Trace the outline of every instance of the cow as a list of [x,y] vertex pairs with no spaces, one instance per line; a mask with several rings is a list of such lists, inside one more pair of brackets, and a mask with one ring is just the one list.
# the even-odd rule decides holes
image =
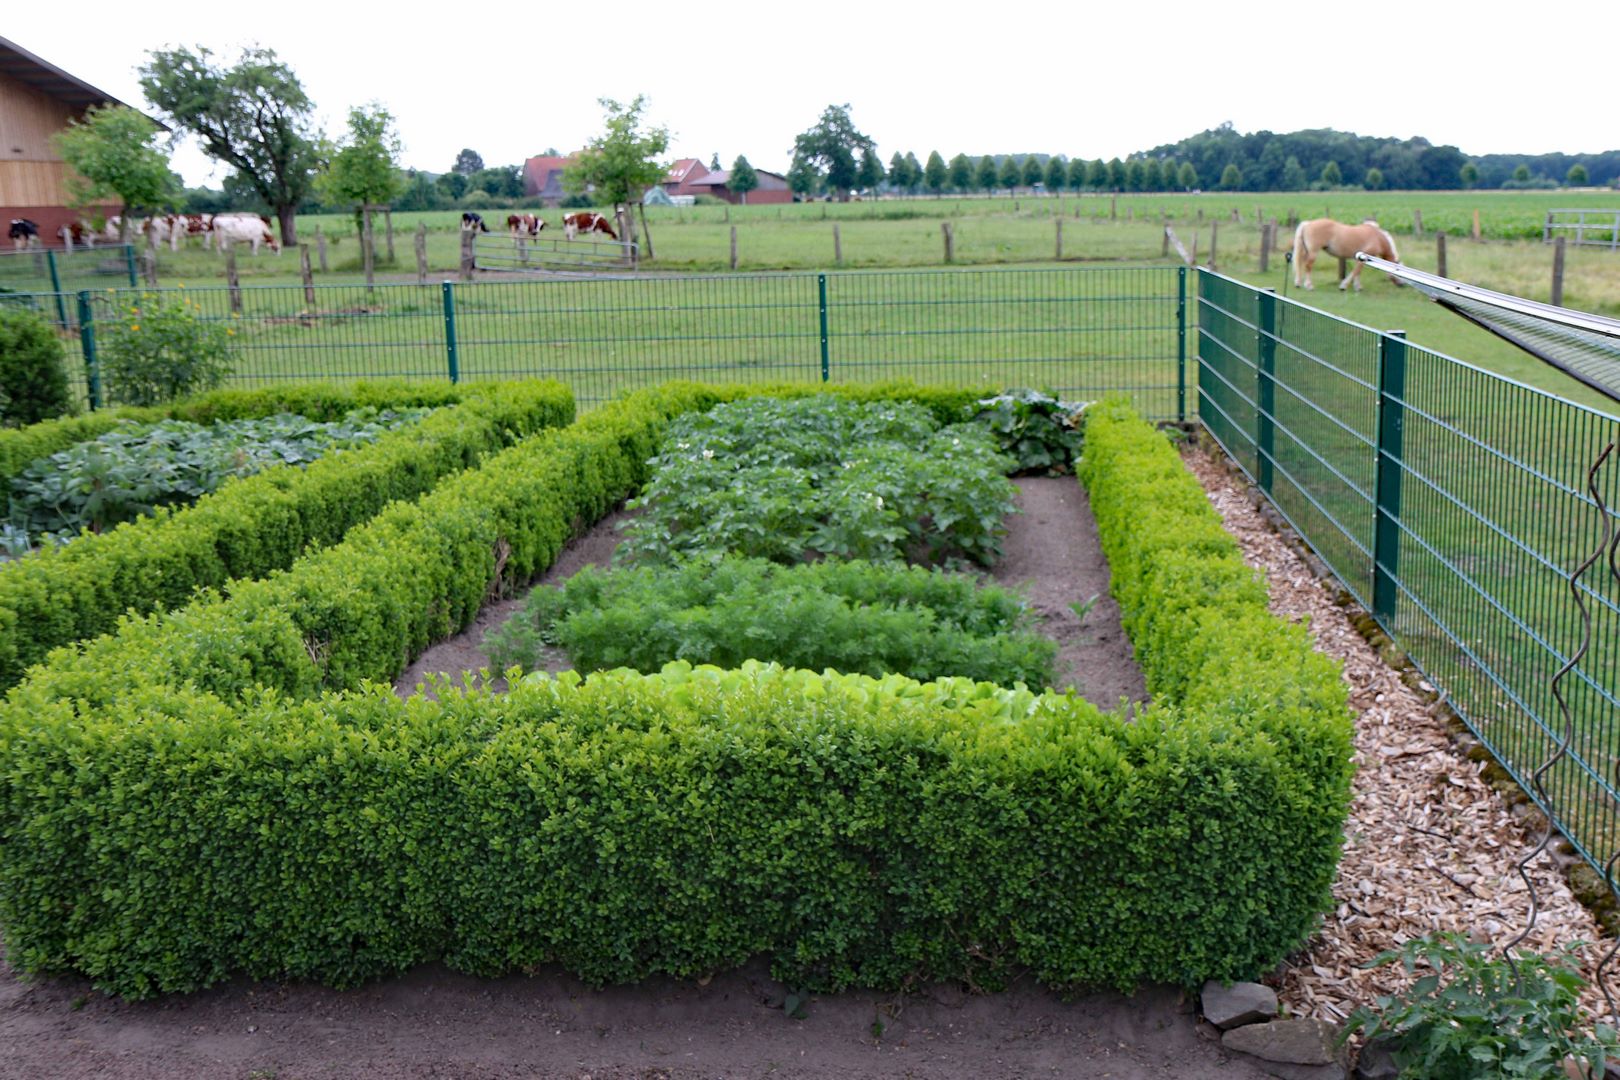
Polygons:
[[461,214],[461,229],[465,232],[479,232],[488,233],[489,231],[480,214],[468,211]]
[[176,250],[180,239],[195,236],[202,236],[204,251],[212,247],[213,215],[205,214],[184,214],[178,216],[175,226],[171,233],[171,246]]
[[563,218],[566,239],[573,240],[580,233],[600,232],[617,241],[617,236],[605,216],[599,213],[582,211],[565,214]]
[[8,235],[16,249],[20,250],[34,245],[39,239],[38,224],[26,218],[10,219]]
[[534,215],[527,214],[517,215],[508,215],[506,224],[511,235],[515,237],[536,236],[546,225],[544,219]]
[[257,255],[260,245],[265,244],[279,255],[282,247],[272,230],[268,219],[262,215],[248,213],[216,214],[212,220],[212,231],[222,251],[230,244],[240,242],[252,244],[252,254]]
[[66,248],[79,245],[89,248],[93,248],[95,244],[96,232],[92,227],[80,221],[74,221],[59,227],[57,234]]

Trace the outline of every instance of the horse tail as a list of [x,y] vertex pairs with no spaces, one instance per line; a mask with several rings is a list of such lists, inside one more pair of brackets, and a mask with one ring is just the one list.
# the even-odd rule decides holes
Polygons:
[[1305,236],[1306,222],[1301,221],[1296,228],[1292,250],[1292,259],[1296,265],[1301,265],[1306,255],[1305,248],[1306,243]]
[[1387,231],[1380,228],[1378,230],[1385,240],[1388,245],[1391,255],[1391,261],[1398,263],[1401,261],[1392,235]]

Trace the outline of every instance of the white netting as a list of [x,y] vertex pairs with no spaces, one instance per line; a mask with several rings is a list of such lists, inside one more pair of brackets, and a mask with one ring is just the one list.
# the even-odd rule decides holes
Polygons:
[[1453,281],[1360,253],[1357,259],[1422,292],[1434,300],[1610,397],[1620,402],[1620,321],[1499,293]]

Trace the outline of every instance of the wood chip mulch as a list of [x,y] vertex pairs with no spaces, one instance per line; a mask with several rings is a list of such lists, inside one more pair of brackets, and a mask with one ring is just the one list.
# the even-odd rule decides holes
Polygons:
[[[1409,981],[1398,964],[1367,968],[1377,954],[1432,932],[1450,930],[1501,946],[1521,932],[1529,921],[1530,897],[1515,867],[1539,841],[1482,776],[1485,766],[1464,756],[1430,698],[1407,683],[1355,629],[1348,609],[1335,602],[1336,588],[1322,584],[1299,553],[1274,530],[1253,504],[1246,482],[1202,450],[1189,450],[1184,457],[1251,565],[1266,574],[1274,614],[1309,626],[1319,650],[1341,662],[1356,717],[1353,799],[1334,894],[1336,904],[1310,943],[1283,966],[1277,986],[1280,1000],[1292,1015],[1340,1022],[1357,1007],[1402,989]],[[1522,947],[1546,953],[1570,943],[1585,942],[1580,954],[1588,984],[1583,1000],[1594,1016],[1605,1017],[1608,1008],[1593,981],[1594,969],[1612,942],[1601,940],[1593,915],[1577,901],[1553,859],[1545,853],[1529,868],[1540,901],[1535,926]],[[1620,990],[1613,965],[1606,970],[1612,993]]]

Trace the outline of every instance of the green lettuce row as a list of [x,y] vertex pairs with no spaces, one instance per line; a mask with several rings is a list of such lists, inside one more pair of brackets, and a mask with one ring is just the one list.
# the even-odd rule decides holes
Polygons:
[[[372,444],[331,455],[304,467],[273,469],[231,482],[187,508],[161,508],[151,516],[0,566],[0,687],[13,685],[52,648],[112,631],[121,615],[171,609],[186,604],[198,588],[220,588],[233,579],[254,578],[291,565],[309,546],[329,546],[394,500],[415,498],[449,474],[477,463],[483,456],[542,429],[571,423],[574,409],[570,392],[558,383],[490,383],[457,390],[448,405],[411,427],[385,436]],[[372,404],[392,391],[407,406],[442,397],[435,388],[423,394],[406,383],[391,387],[314,389],[287,395],[286,404],[328,416],[344,402]],[[214,396],[196,406],[215,421],[280,400],[258,391]]]
[[[1204,681],[1132,718],[1100,712],[1080,699],[945,679],[928,687],[899,677],[817,675],[763,666],[530,679],[502,697],[479,691],[400,701],[385,687],[329,690],[396,673],[418,644],[468,621],[486,595],[545,566],[565,540],[633,488],[669,416],[740,392],[671,385],[643,393],[508,450],[280,573],[166,616],[129,620],[117,635],[55,654],[0,706],[0,919],[12,964],[23,971],[76,971],[127,997],[204,986],[239,972],[350,985],[432,959],[485,975],[556,961],[595,982],[707,974],[765,953],[781,979],[816,990],[954,976],[994,986],[1021,966],[1059,987],[1253,976],[1298,945],[1325,901],[1349,794],[1349,720],[1334,666],[1312,655],[1303,632],[1234,597],[1224,666],[1205,662],[1152,619],[1152,605],[1175,604],[1199,620],[1198,576],[1168,573],[1174,542],[1133,549],[1132,488],[1155,492],[1179,466],[1164,439],[1114,405],[1087,426],[1087,481],[1109,509],[1103,542],[1133,569],[1115,576],[1165,680],[1175,659],[1201,666]],[[1184,471],[1196,499],[1168,498],[1155,527],[1197,533],[1212,512]]]

